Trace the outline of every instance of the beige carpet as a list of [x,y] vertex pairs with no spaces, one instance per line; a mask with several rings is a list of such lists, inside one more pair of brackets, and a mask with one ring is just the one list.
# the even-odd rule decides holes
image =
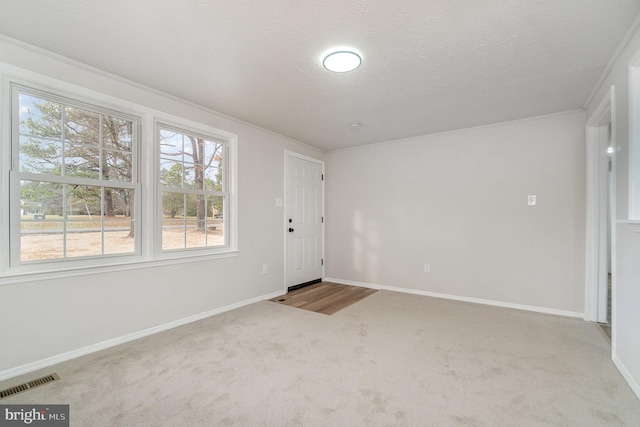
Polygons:
[[4,399],[0,403],[70,403],[72,426],[396,426],[640,426],[640,403],[610,361],[609,345],[594,324],[572,319],[383,291],[380,291],[330,317],[265,301],[49,368],[40,372],[0,383],[0,389],[55,371],[62,380]]

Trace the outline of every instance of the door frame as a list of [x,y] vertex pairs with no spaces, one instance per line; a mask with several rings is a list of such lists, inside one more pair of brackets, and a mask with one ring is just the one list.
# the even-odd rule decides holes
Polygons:
[[[290,158],[297,158],[315,163],[321,165],[321,172],[323,176],[321,189],[322,193],[321,198],[321,214],[323,219],[321,229],[321,259],[325,260],[325,227],[326,223],[325,208],[325,162],[321,160],[286,149],[284,151],[284,184],[283,225],[284,247],[284,264],[283,285],[285,293],[288,291],[287,279],[288,269],[287,271],[288,238],[288,214],[287,216],[288,208],[287,192],[289,181],[288,173],[289,161]],[[325,277],[325,265],[323,261],[321,271],[321,277],[323,281]]]
[[[585,308],[584,319],[588,321],[606,321],[607,310],[606,306],[608,286],[607,251],[607,229],[610,225],[612,290],[611,302],[612,332],[612,349],[615,349],[615,333],[616,295],[615,291],[616,271],[616,247],[615,243],[616,227],[615,166],[616,158],[615,154],[616,140],[615,87],[612,85],[586,123],[586,150],[587,160],[586,205],[585,266]],[[609,188],[608,156],[605,149],[609,146],[609,138],[614,149],[611,159],[612,165],[611,180],[614,184]],[[611,216],[608,225],[607,212],[610,202]],[[608,126],[610,122],[611,129],[609,137]]]

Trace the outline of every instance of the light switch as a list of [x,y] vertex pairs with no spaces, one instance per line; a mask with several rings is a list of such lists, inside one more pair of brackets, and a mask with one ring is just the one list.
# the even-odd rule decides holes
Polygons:
[[536,204],[536,195],[529,195],[528,198],[528,205],[531,206],[535,206]]
[[283,199],[281,198],[277,198],[276,197],[275,202],[276,207],[283,207]]

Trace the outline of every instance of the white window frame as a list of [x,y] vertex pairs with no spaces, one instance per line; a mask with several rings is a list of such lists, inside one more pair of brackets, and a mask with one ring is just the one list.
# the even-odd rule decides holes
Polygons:
[[[225,242],[224,246],[203,247],[162,250],[162,223],[163,219],[162,198],[163,191],[174,191],[179,189],[164,186],[157,180],[156,202],[155,235],[160,236],[157,240],[155,247],[155,257],[159,259],[174,258],[180,258],[221,254],[237,252],[237,197],[236,193],[237,183],[237,135],[196,122],[183,120],[177,121],[175,117],[156,117],[154,122],[155,168],[159,171],[161,155],[160,133],[161,129],[168,129],[185,134],[197,136],[207,139],[221,140],[225,142],[225,150],[223,156],[223,180],[224,186],[222,192],[209,191],[213,195],[220,195],[225,197],[223,218],[224,218]],[[157,177],[160,172],[155,172]],[[182,190],[188,193],[190,190]]]
[[[142,221],[141,214],[141,187],[138,167],[139,161],[140,117],[110,106],[105,106],[77,94],[62,93],[53,89],[37,87],[31,84],[11,81],[7,95],[10,99],[10,140],[6,143],[10,148],[11,154],[9,180],[9,259],[3,262],[13,272],[36,272],[80,268],[97,264],[104,265],[117,264],[141,258],[140,225]],[[60,258],[30,261],[21,261],[20,232],[20,211],[20,180],[30,180],[64,184],[77,184],[104,187],[128,188],[134,190],[134,211],[133,215],[134,235],[134,252],[121,254],[107,254],[91,256]],[[19,152],[18,97],[21,93],[84,109],[101,114],[109,115],[133,121],[132,162],[133,166],[131,182],[103,180],[23,172],[19,171]]]
[[[238,138],[236,134],[220,130],[208,125],[161,112],[157,110],[21,68],[0,63],[0,271],[0,286],[38,280],[53,279],[186,263],[238,256]],[[113,112],[116,116],[135,117],[140,125],[137,156],[137,186],[134,217],[137,224],[135,236],[140,253],[121,255],[102,255],[95,257],[59,259],[10,266],[10,236],[21,230],[10,230],[10,212],[20,208],[20,195],[10,191],[10,179],[12,167],[12,85],[22,86],[31,92],[35,91],[71,100],[74,105],[83,104]],[[157,159],[159,151],[155,143],[156,122],[187,130],[192,129],[201,134],[213,136],[227,141],[227,185],[228,199],[225,208],[225,233],[228,239],[225,247],[206,248],[195,251],[161,252],[161,238],[156,234],[161,224],[158,220],[158,179],[159,167]]]

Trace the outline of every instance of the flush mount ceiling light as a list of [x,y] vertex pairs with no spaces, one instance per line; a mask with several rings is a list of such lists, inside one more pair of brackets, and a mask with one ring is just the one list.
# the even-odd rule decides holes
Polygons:
[[353,50],[349,48],[339,48],[324,54],[322,62],[324,67],[328,70],[333,72],[340,73],[352,71],[360,66],[362,62],[361,56]]

